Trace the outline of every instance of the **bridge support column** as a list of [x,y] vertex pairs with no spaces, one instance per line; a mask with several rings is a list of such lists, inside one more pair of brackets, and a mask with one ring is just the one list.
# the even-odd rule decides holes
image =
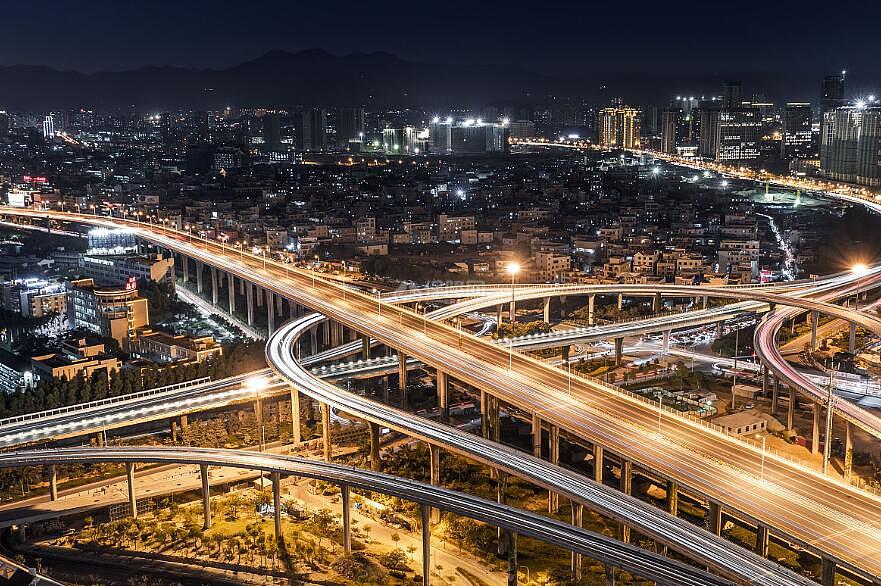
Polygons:
[[299,392],[293,385],[290,390],[292,433],[291,439],[294,447],[298,447],[302,441],[301,430],[301,425],[300,402]]
[[[632,462],[623,458],[621,461],[619,487],[620,491],[627,495],[631,495],[632,491]],[[630,527],[623,523],[619,524],[619,539],[625,543],[630,543]]]
[[49,474],[50,492],[50,501],[55,501],[58,499],[57,478],[57,471],[55,465],[50,465],[48,469]]
[[708,295],[707,297],[706,295],[702,297],[702,309],[706,309],[707,308],[708,300]]
[[813,404],[812,433],[811,440],[811,453],[815,454],[819,453],[820,433],[821,407],[819,403],[815,402]]
[[500,304],[496,306],[496,319],[497,327],[501,325],[502,321],[502,304]]
[[621,311],[623,308],[623,295],[624,294],[620,293],[618,294],[617,307],[618,311]]
[[652,306],[652,310],[655,314],[660,311],[662,307],[662,298],[660,293],[656,293],[653,298]]
[[543,300],[543,319],[546,323],[550,323],[550,304],[551,298],[546,296]]
[[196,260],[196,265],[197,291],[199,294],[203,293],[203,280],[204,266],[202,262]]
[[844,463],[843,466],[844,479],[849,482],[851,478],[853,463],[853,453],[852,430],[852,423],[848,421],[845,421]]
[[566,344],[561,347],[561,357],[563,361],[562,367],[566,368],[566,363],[568,363],[570,355],[570,349],[571,349],[569,344]]
[[252,327],[254,320],[254,295],[253,284],[249,282],[246,285],[246,292],[247,314],[247,324]]
[[422,562],[423,586],[430,586],[431,562],[431,533],[430,522],[431,508],[426,504],[421,504],[421,511],[422,537]]
[[263,288],[258,285],[255,285],[256,291],[256,304],[257,308],[263,308]]
[[481,436],[486,439],[489,438],[491,429],[489,419],[489,402],[491,398],[488,392],[481,389],[480,394],[480,403],[481,425]]
[[380,470],[381,457],[379,439],[380,441],[380,428],[378,424],[374,422],[368,422],[369,434],[369,458],[371,470],[376,471]]
[[[440,486],[440,447],[434,444],[429,444],[430,468],[430,482],[432,486]],[[437,524],[440,520],[440,510],[435,507],[431,507],[431,524]]]
[[203,530],[208,530],[211,526],[210,493],[208,468],[208,464],[200,464],[201,493],[203,508]]
[[604,455],[603,447],[597,444],[593,444],[593,480],[601,484],[603,483]]
[[758,525],[756,531],[756,536],[755,553],[762,557],[767,557],[768,553],[769,539],[769,534],[768,527],[763,525]]
[[269,335],[273,334],[275,330],[275,314],[274,293],[268,289],[265,288],[267,313],[267,327]]
[[709,517],[708,530],[718,536],[721,536],[722,526],[722,508],[720,504],[710,500],[709,505],[708,519]]
[[512,300],[509,304],[509,320],[512,325],[516,322],[516,305],[515,301]]
[[674,516],[678,516],[679,492],[679,486],[677,482],[668,480],[666,488],[667,498],[666,496],[667,512]]
[[228,303],[228,310],[231,315],[235,314],[236,308],[235,278],[232,273],[227,273]]
[[211,267],[212,293],[212,305],[217,306],[219,299],[218,271],[215,267]]
[[823,557],[821,560],[821,582],[822,586],[835,586],[836,563],[833,560]]
[[857,329],[855,323],[850,323],[849,334],[849,341],[848,350],[851,354],[855,353],[856,347],[856,333]]
[[[576,581],[580,581],[582,574],[582,558],[581,554],[573,552],[571,554],[571,571]],[[578,528],[581,528],[583,523],[583,505],[574,503],[571,503],[571,521],[572,525]]]
[[275,295],[276,309],[276,313],[278,317],[283,317],[283,299],[281,295]]
[[541,458],[542,439],[541,432],[541,420],[537,412],[534,412],[532,418],[532,435],[533,455],[537,458]]
[[138,515],[135,486],[135,463],[126,463],[126,470],[128,494],[129,503],[132,517],[136,519]]
[[588,296],[588,325],[592,326],[595,325],[595,301],[596,295],[592,294]]
[[614,342],[615,348],[615,366],[620,366],[622,362],[623,352],[623,338],[615,338]]
[[[772,388],[771,407],[771,414],[776,415],[778,409],[779,397],[779,381],[775,379],[775,383]],[[767,369],[763,367],[765,373],[763,377],[763,387],[765,386],[768,378]]]
[[407,386],[408,382],[407,363],[407,356],[401,349],[398,353],[398,368],[399,388],[401,395],[401,409],[407,409]]
[[326,462],[330,462],[332,458],[331,428],[330,417],[330,405],[326,403],[321,403],[320,410],[321,408],[322,429],[323,451],[324,459]]
[[565,319],[565,308],[567,297],[568,296],[560,296],[560,320]]
[[361,354],[362,360],[370,360],[370,339],[369,335],[363,335],[362,333],[361,338],[362,347]]
[[[787,431],[793,431],[794,427],[794,413],[795,405],[797,401],[797,396],[796,392],[794,388],[789,388],[789,404],[787,408],[787,420],[786,427]],[[779,385],[779,381],[775,376],[775,385]]]
[[[497,503],[502,504],[506,504],[507,492],[507,473],[497,470],[496,473],[496,491]],[[500,557],[504,555],[508,552],[509,543],[508,545],[505,533],[501,528],[497,528],[497,540],[498,544],[497,553]]]
[[[555,425],[549,425],[549,462],[554,465],[559,465],[559,428]],[[549,489],[548,496],[548,511],[551,515],[557,513],[559,509],[559,495],[555,492]]]
[[351,513],[350,504],[350,488],[348,484],[340,484],[342,514],[343,540],[344,551],[347,555],[351,555],[352,549]]
[[274,513],[274,528],[276,541],[279,545],[283,540],[283,535],[281,523],[281,497],[280,476],[279,472],[275,471],[271,473],[273,497]]
[[181,255],[182,273],[182,279],[185,284],[189,282],[189,259],[186,255]]
[[667,354],[669,352],[670,340],[670,334],[671,334],[670,330],[665,330],[663,333],[663,354]]
[[245,279],[240,278],[239,281],[239,294],[241,295],[245,295],[245,284],[246,286]]
[[450,413],[448,391],[448,377],[446,373],[440,370],[437,370],[436,377],[437,397],[440,421],[445,424],[449,424],[449,417]]
[[814,310],[811,314],[811,343],[810,347],[811,351],[815,351],[818,347],[817,340],[817,331],[819,319],[819,312]]
[[517,548],[518,550],[517,541],[518,533],[511,531],[505,531],[505,539],[507,546],[508,572],[508,586],[517,586],[517,575],[518,565]]

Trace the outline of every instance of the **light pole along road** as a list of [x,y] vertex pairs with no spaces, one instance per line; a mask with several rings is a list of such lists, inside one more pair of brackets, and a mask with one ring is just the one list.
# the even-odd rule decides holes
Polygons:
[[[510,366],[508,353],[484,341],[460,337],[453,328],[431,322],[408,310],[383,305],[381,317],[377,312],[378,300],[331,282],[271,263],[263,270],[263,258],[223,256],[220,247],[205,241],[205,249],[188,246],[185,237],[168,229],[135,227],[141,237],[206,263],[213,264],[287,298],[294,299],[358,331],[366,332],[391,347],[403,349],[423,362],[514,405],[536,411],[541,420],[603,446],[649,470],[681,483],[694,494],[724,504],[760,525],[778,530],[785,536],[844,565],[871,576],[881,575],[881,563],[875,554],[879,549],[879,499],[785,461],[768,458],[763,483],[756,483],[760,453],[756,448],[684,418],[666,412],[660,435],[648,431],[657,429],[657,409],[597,381],[578,378],[573,382],[571,398],[560,391],[568,386],[565,374],[527,356],[515,354]],[[72,214],[3,210],[9,213],[113,226],[123,222]],[[658,534],[659,540],[699,560],[700,553]],[[683,287],[684,294],[700,297],[702,287],[689,291]],[[765,296],[772,301],[788,301]]]

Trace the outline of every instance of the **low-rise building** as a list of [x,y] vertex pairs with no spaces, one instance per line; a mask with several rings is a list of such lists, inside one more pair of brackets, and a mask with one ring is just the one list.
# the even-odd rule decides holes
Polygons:
[[192,337],[180,335],[172,335],[164,332],[149,330],[140,330],[137,336],[129,341],[129,350],[134,354],[145,357],[157,362],[201,362],[209,358],[222,355],[222,347],[216,342],[212,336]]
[[155,282],[166,282],[174,279],[174,258],[166,258],[161,254],[153,255],[84,255],[81,260],[80,269],[83,275],[93,279],[98,283],[104,285],[124,285],[132,276],[137,280],[147,280]]
[[139,297],[135,279],[131,278],[123,288],[97,288],[93,279],[82,279],[69,282],[67,288],[67,306],[70,325],[73,329],[83,329],[94,332],[106,337],[113,337],[124,347],[127,339],[135,336],[138,329],[149,325],[149,315],[147,299]]
[[12,353],[0,348],[0,392],[8,394],[25,390],[34,386],[34,381],[31,364],[29,359],[20,355]]

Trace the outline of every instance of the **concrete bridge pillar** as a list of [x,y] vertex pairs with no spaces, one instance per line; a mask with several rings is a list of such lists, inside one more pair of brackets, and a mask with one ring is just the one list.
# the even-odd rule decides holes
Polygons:
[[48,470],[49,474],[50,492],[50,501],[55,501],[58,499],[57,476],[57,471],[55,465],[50,465]]
[[617,302],[617,308],[620,312],[623,308],[623,294],[619,292]]
[[568,296],[560,296],[560,320],[565,319],[565,308],[567,297]]
[[550,324],[550,304],[551,298],[546,296],[543,300],[543,321]]
[[592,294],[588,296],[588,325],[592,326],[595,325],[595,301],[596,295]]
[[278,471],[273,471],[271,474],[273,496],[274,514],[274,526],[276,541],[279,545],[283,540],[283,535],[281,523],[281,498],[280,475]]
[[267,313],[267,326],[269,335],[273,334],[275,330],[275,312],[274,293],[268,289],[265,288]]
[[[432,486],[440,486],[440,447],[434,444],[429,444],[430,468],[430,482]],[[440,520],[440,511],[437,507],[432,507],[431,514],[431,524],[437,524]]]
[[301,433],[301,424],[300,403],[299,392],[295,387],[291,386],[290,391],[292,426],[292,442],[294,447],[298,447],[302,440]]
[[228,303],[228,310],[231,315],[235,314],[236,308],[235,278],[232,273],[227,273]]
[[189,282],[189,259],[186,255],[181,255],[182,273],[182,279],[185,284]]
[[819,319],[819,312],[814,310],[811,314],[811,351],[815,351],[818,347],[817,340],[817,330]]
[[534,412],[532,418],[532,435],[533,455],[537,458],[541,458],[542,452],[541,420],[537,412]]
[[360,335],[362,346],[361,354],[361,358],[366,361],[370,359],[370,339],[369,335]]
[[239,281],[239,294],[241,295],[245,295],[245,279],[240,278]]
[[200,464],[201,493],[203,508],[203,530],[208,530],[211,526],[210,493],[208,468],[208,464]]
[[709,522],[708,530],[718,536],[721,536],[722,524],[722,508],[720,504],[710,500],[709,505],[708,518]]
[[259,309],[263,307],[263,288],[255,284],[256,293],[255,298],[256,296],[256,305]]
[[211,267],[212,293],[212,305],[217,306],[219,298],[218,270],[214,267]]
[[[497,503],[502,504],[506,504],[507,500],[507,474],[497,469],[496,474],[496,493]],[[509,545],[505,536],[505,532],[501,528],[497,528],[497,539],[498,545],[497,552],[499,556],[506,555]]]
[[[772,415],[776,415],[778,409],[779,395],[779,380],[775,379],[775,383],[772,389],[771,412]],[[766,386],[767,379],[768,377],[767,368],[763,367],[764,372],[763,381],[763,387]]]
[[330,415],[331,408],[329,404],[325,403],[321,403],[320,407],[321,411],[322,429],[323,451],[324,461],[330,462],[332,458],[332,445]]
[[563,363],[562,367],[566,368],[566,364],[569,362],[570,352],[571,348],[569,344],[564,344],[566,345],[561,346],[561,356]]
[[604,454],[603,447],[597,444],[593,444],[593,479],[600,484],[603,484]]
[[407,355],[402,350],[398,352],[398,368],[399,388],[401,395],[401,409],[407,409],[407,387],[408,383],[407,362]]
[[511,531],[506,531],[505,533],[507,546],[506,547],[508,554],[508,586],[517,586],[517,573],[518,567],[517,548],[517,541],[518,533]]
[[379,440],[380,440],[380,428],[378,424],[374,422],[368,422],[369,434],[369,458],[371,470],[376,471],[380,471],[381,456]]
[[421,504],[421,511],[422,539],[422,562],[423,586],[430,586],[431,562],[431,524],[430,520],[431,514],[431,507],[426,504]]
[[768,557],[769,535],[768,527],[761,524],[757,526],[756,533],[755,553],[762,557]]
[[449,408],[448,385],[448,377],[446,373],[440,370],[437,370],[436,379],[437,393],[437,397],[440,421],[445,424],[449,424],[449,418],[450,412]]
[[276,312],[277,316],[282,317],[283,315],[283,299],[281,295],[275,295],[276,308]]
[[811,446],[811,453],[815,454],[819,453],[820,433],[821,407],[819,403],[815,402],[813,404],[813,408]]
[[502,322],[502,304],[500,304],[496,306],[496,318],[497,328]]
[[[555,425],[549,425],[549,462],[554,465],[559,465],[559,428]],[[554,514],[558,512],[559,508],[559,496],[556,492],[548,490],[548,510],[549,514]]]
[[247,318],[247,325],[252,326],[254,322],[254,294],[253,285],[249,282],[246,287]]
[[666,329],[663,333],[663,343],[662,347],[663,349],[663,354],[667,354],[669,351],[670,341],[670,337],[671,331]]
[[623,338],[615,338],[614,342],[615,348],[615,366],[620,366],[622,362],[623,352]]
[[351,555],[352,551],[351,511],[350,504],[350,488],[348,484],[340,484],[342,516],[343,538],[343,544],[345,555]]
[[844,463],[843,468],[844,476],[845,480],[849,482],[851,478],[853,462],[853,456],[852,423],[848,421],[845,421]]
[[[622,458],[620,470],[619,489],[622,492],[627,495],[631,495],[632,491],[632,462]],[[619,539],[625,543],[630,543],[630,527],[623,523],[619,525]]]
[[679,492],[679,486],[677,482],[673,481],[668,481],[667,484],[666,489],[667,497],[666,495],[667,512],[674,516],[678,516]]
[[848,350],[851,354],[855,353],[856,347],[856,334],[857,328],[855,323],[850,323],[849,334],[849,341]]
[[138,515],[135,486],[135,463],[126,463],[126,470],[128,494],[129,503],[132,517],[136,519]]
[[[571,571],[576,581],[580,581],[582,576],[582,555],[574,552],[571,553]],[[582,528],[583,524],[583,505],[574,503],[571,504],[571,521],[572,525],[578,528]]]
[[516,322],[516,302],[512,300],[509,304],[509,320],[512,324]]
[[660,311],[662,307],[662,298],[660,293],[656,293],[653,298],[652,306],[652,310],[655,314]]
[[[794,388],[790,388],[789,393],[789,404],[787,408],[787,420],[786,427],[787,431],[794,431],[794,412],[797,400],[796,392]],[[775,379],[775,384],[779,385],[779,380]]]
[[196,267],[197,273],[196,271],[197,283],[197,292],[202,295],[203,291],[203,280],[204,266],[201,261],[196,261]]
[[708,300],[708,295],[707,297],[706,295],[702,297],[702,309],[706,309],[707,308]]
[[836,563],[829,558],[823,557],[821,560],[821,582],[822,586],[834,586],[836,583],[835,573],[836,575]]
[[294,300],[290,299],[288,300],[289,308],[289,317],[292,319],[299,317],[298,307],[299,308],[298,304]]

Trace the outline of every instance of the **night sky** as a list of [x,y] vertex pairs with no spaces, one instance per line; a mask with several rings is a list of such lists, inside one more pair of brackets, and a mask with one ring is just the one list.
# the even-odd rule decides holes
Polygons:
[[2,33],[0,37],[0,65],[31,64],[86,71],[117,70],[150,65],[171,65],[220,68],[237,64],[272,49],[297,50],[318,47],[337,53],[388,51],[406,59],[457,64],[485,63],[521,66],[551,74],[602,79],[604,75],[629,73],[651,77],[666,76],[687,80],[730,74],[749,83],[754,72],[758,84],[770,71],[805,80],[804,87],[816,88],[821,75],[847,68],[856,84],[871,90],[881,77],[878,25],[881,20],[881,2],[682,2],[494,1],[403,2],[379,0],[304,2],[294,0],[237,2],[195,0],[124,2],[118,0],[62,1],[4,2]]

